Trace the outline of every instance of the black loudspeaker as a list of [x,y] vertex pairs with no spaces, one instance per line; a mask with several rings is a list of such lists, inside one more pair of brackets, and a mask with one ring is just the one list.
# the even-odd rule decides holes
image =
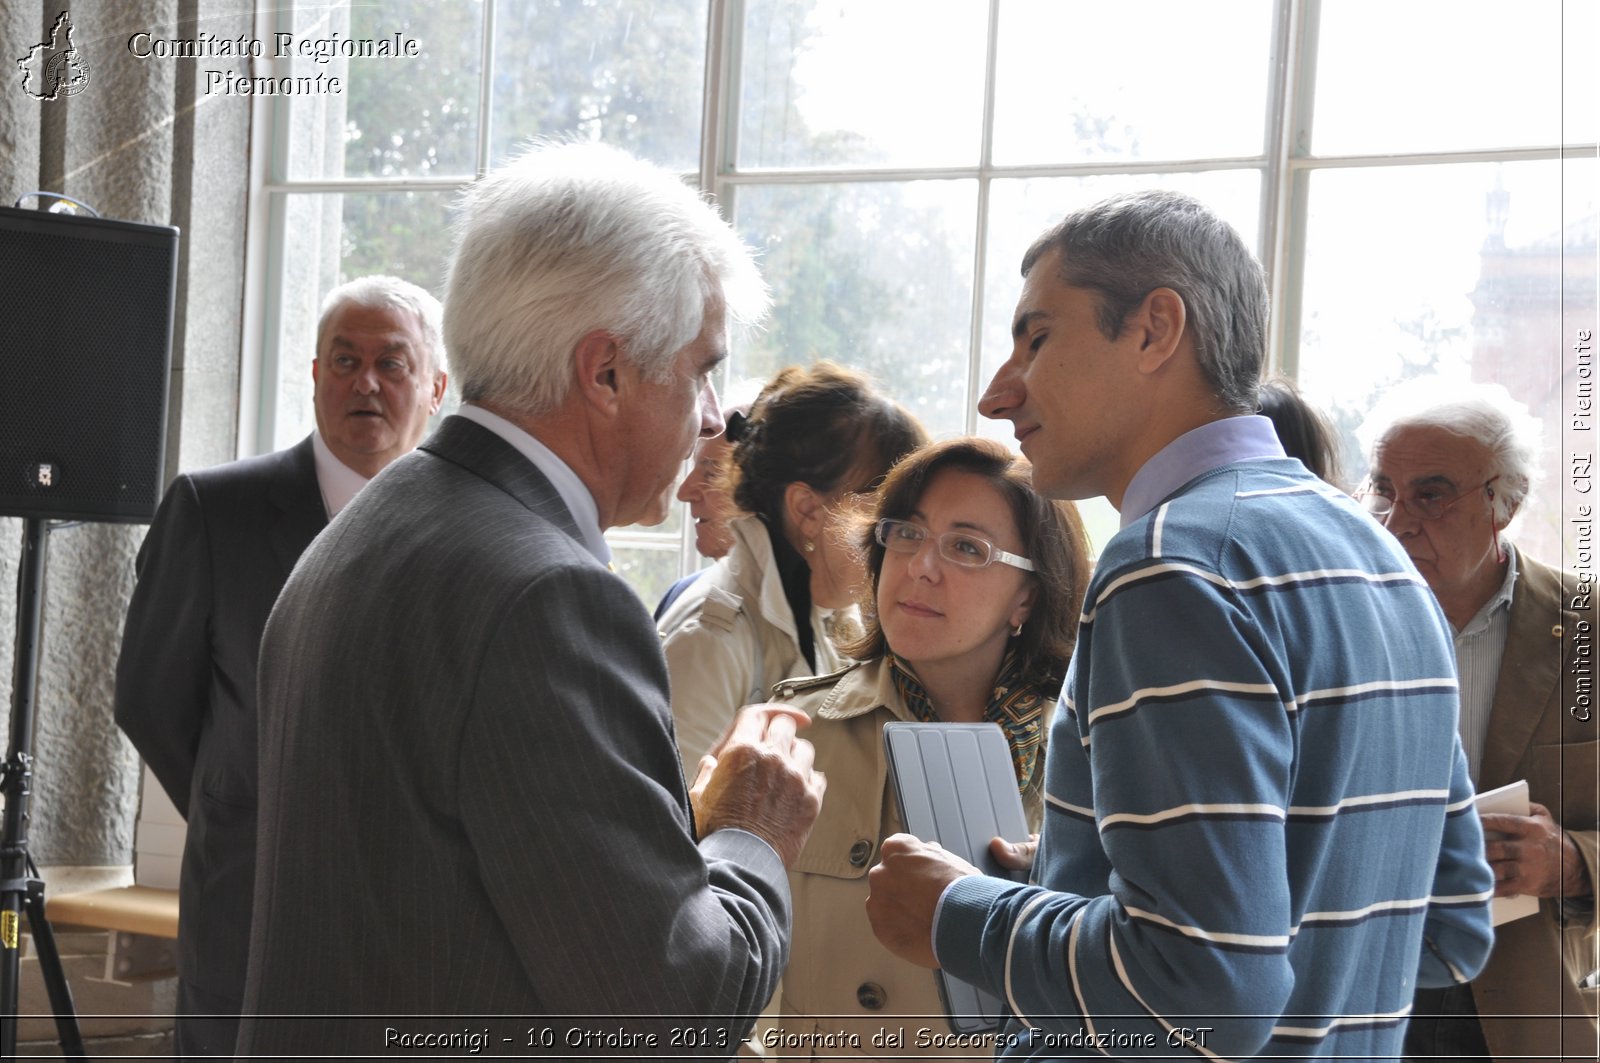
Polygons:
[[136,523],[152,519],[162,492],[179,233],[172,227],[0,207],[0,515]]

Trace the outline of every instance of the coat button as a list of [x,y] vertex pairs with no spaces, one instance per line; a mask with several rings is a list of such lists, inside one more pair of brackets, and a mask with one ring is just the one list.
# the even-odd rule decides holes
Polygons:
[[883,1009],[886,1003],[887,995],[882,986],[876,983],[867,982],[860,985],[856,993],[858,1002],[863,1008],[874,1011]]
[[852,866],[858,868],[866,866],[871,856],[873,848],[873,843],[866,839],[858,839],[851,847],[849,854],[849,861]]
[[1552,627],[1551,631],[1552,637],[1561,638],[1564,634],[1564,628],[1562,624],[1557,624]]

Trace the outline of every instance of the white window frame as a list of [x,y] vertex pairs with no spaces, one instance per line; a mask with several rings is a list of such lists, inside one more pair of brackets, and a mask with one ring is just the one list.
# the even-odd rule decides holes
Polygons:
[[[1001,0],[989,0],[981,150],[978,162],[972,166],[739,170],[737,94],[745,0],[709,0],[702,142],[696,181],[732,214],[741,188],[765,185],[854,181],[964,180],[977,182],[968,395],[980,393],[983,336],[1000,325],[983,319],[990,188],[997,179],[1255,170],[1263,177],[1257,252],[1267,272],[1273,314],[1267,359],[1276,371],[1296,377],[1309,178],[1317,170],[1557,160],[1600,155],[1600,145],[1585,142],[1502,149],[1409,153],[1314,155],[1310,152],[1320,0],[1274,0],[1263,151],[1255,155],[1149,162],[995,166],[991,158]],[[283,211],[272,209],[288,194],[459,190],[467,179],[439,178],[300,180],[282,174],[287,123],[281,98],[257,97],[253,104],[251,212],[247,253],[244,349],[237,453],[242,457],[272,448],[279,353],[273,341],[280,331],[276,295],[284,257]],[[480,175],[489,169],[496,0],[483,0],[479,116],[475,169]],[[678,549],[681,573],[698,567],[690,521],[678,533],[612,532],[611,542],[621,548]],[[267,37],[279,28],[273,11],[257,13],[257,36]],[[965,430],[976,431],[976,402],[968,404]]]

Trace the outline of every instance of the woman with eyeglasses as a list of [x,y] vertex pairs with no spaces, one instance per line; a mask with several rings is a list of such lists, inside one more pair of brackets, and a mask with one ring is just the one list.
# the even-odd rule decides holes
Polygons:
[[746,417],[730,416],[725,434],[732,445],[730,494],[740,515],[728,522],[733,541],[727,553],[663,612],[657,624],[669,670],[675,730],[686,780],[695,781],[701,760],[742,705],[767,701],[774,684],[786,678],[832,672],[844,663],[834,647],[838,631],[860,632],[855,602],[863,576],[859,551],[846,545],[839,531],[841,519],[879,484],[893,463],[925,442],[926,434],[912,415],[876,391],[864,375],[826,361],[809,368],[787,367],[762,389]]
[[[881,731],[888,721],[996,722],[1005,732],[1030,828],[1037,831],[1042,812],[1044,741],[1072,648],[1089,567],[1087,538],[1074,505],[1049,501],[1031,488],[1031,465],[993,440],[964,438],[927,445],[894,467],[880,491],[875,514],[862,520],[872,598],[862,639],[841,648],[858,662],[836,675],[780,683],[778,696],[810,714],[814,723],[804,731],[828,780],[828,794],[807,845],[789,874],[794,903],[791,959],[781,985],[781,1044],[814,1043],[813,1035],[842,1030],[858,1035],[864,1055],[885,1057],[970,1054],[971,1048],[918,1046],[917,1028],[948,1034],[932,973],[893,956],[876,941],[864,912],[868,872],[883,838],[902,829],[888,779]],[[904,1046],[873,1046],[871,1034],[906,1027]]]

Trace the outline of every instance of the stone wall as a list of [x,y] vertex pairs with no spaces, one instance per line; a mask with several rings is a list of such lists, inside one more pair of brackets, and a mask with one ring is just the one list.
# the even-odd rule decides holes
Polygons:
[[[166,474],[232,459],[236,445],[250,117],[248,98],[202,95],[196,62],[134,59],[127,47],[129,37],[142,30],[159,37],[194,36],[198,27],[219,36],[254,35],[252,0],[75,0],[70,7],[74,44],[87,59],[90,81],[77,95],[44,101],[28,98],[15,74],[7,75],[0,96],[0,200],[7,204],[31,190],[59,191],[93,205],[104,217],[177,226],[181,231]],[[131,864],[138,790],[138,759],[112,720],[113,676],[143,525],[84,524],[53,531],[49,539],[35,734],[31,850],[39,865],[113,866]],[[0,518],[0,718],[9,734],[16,622],[15,579],[22,537],[20,518]],[[47,37],[66,0],[19,0],[0,5],[0,54],[13,59]]]

